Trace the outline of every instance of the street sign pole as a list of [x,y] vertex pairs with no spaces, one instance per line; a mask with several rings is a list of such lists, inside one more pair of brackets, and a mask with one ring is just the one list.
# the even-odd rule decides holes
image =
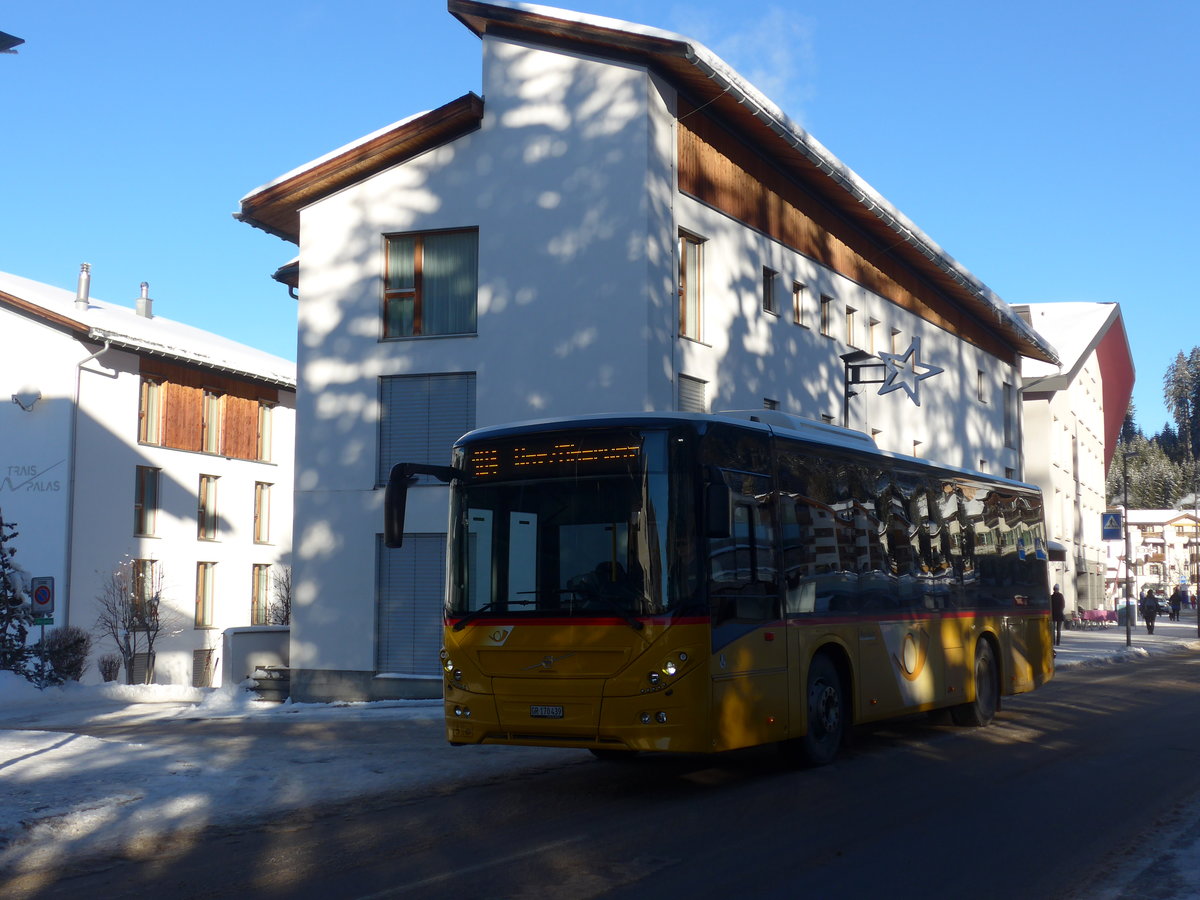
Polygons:
[[31,579],[31,602],[34,618],[33,622],[41,627],[40,655],[38,685],[39,689],[43,689],[46,685],[46,650],[45,625],[54,625],[54,579],[50,576],[39,576]]

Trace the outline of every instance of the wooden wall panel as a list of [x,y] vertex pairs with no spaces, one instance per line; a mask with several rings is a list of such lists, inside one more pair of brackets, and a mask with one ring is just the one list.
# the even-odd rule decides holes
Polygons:
[[244,459],[254,459],[256,454],[258,411],[258,401],[235,396],[227,395],[225,399],[223,445],[223,451],[226,456]]
[[185,386],[168,380],[165,384],[164,434],[164,445],[172,448],[193,451],[201,451],[202,391],[198,388]]
[[780,171],[704,113],[696,111],[681,99],[677,132],[679,190],[765,234],[924,319],[1006,359],[1012,352],[950,298],[946,297],[874,241]]
[[223,396],[221,455],[250,460],[256,459],[259,400],[274,403],[278,401],[278,388],[259,384],[209,370],[186,366],[154,357],[143,357],[140,362],[141,373],[163,379],[164,388],[164,410],[163,445],[171,448],[198,452],[202,451],[203,396],[206,389]]

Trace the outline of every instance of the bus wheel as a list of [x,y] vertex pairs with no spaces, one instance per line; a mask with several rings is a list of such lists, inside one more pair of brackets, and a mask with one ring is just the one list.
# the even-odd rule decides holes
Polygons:
[[993,650],[990,642],[982,639],[977,644],[974,667],[975,701],[954,707],[952,713],[955,724],[962,726],[986,726],[993,720],[999,704],[999,675]]
[[823,654],[814,658],[809,670],[806,695],[807,711],[807,733],[799,740],[804,762],[811,766],[821,766],[832,762],[838,753],[845,737],[847,705],[841,678],[836,667],[828,655]]

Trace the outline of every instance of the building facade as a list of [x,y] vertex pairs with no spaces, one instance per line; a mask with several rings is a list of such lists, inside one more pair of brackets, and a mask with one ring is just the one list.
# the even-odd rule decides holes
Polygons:
[[[74,292],[0,272],[0,398],[0,513],[18,526],[16,561],[29,576],[54,579],[53,626],[74,625],[93,633],[113,574],[124,567],[142,604],[158,594],[161,629],[153,659],[143,653],[133,661],[138,680],[149,667],[154,682],[214,686],[220,683],[222,631],[267,622],[273,583],[290,562],[291,547],[295,388],[293,363],[156,315],[145,287],[134,305],[122,307],[90,297],[90,274],[84,271]],[[117,649],[96,634],[92,659]],[[100,678],[95,666],[89,666],[87,680]]]
[[1102,520],[1107,509],[1105,487],[1134,385],[1135,371],[1119,305],[1112,303],[1063,303],[1022,304],[1014,309],[1055,346],[1062,360],[1058,366],[1027,358],[1023,363],[1022,394],[1025,442],[1025,477],[1043,489],[1049,537],[1063,546],[1063,560],[1051,562],[1052,576],[1062,589],[1069,610],[1105,608],[1108,555],[1102,533]]
[[448,9],[482,40],[483,89],[364,137],[249,193],[242,201],[239,218],[299,246],[299,257],[276,274],[299,293],[300,334],[292,687],[298,699],[438,695],[446,490],[430,483],[411,490],[404,550],[384,551],[380,538],[383,483],[393,462],[446,463],[451,442],[473,427],[515,420],[611,411],[770,408],[871,433],[881,447],[1003,476],[1022,477],[1019,389],[1023,356],[1058,363],[1054,348],[978,280],[713,53],[681,36],[612,20],[538,7],[451,1]]
[[1169,597],[1176,588],[1185,589],[1192,598],[1196,598],[1200,577],[1200,517],[1195,510],[1135,510],[1128,510],[1129,548],[1129,565],[1126,567],[1126,549],[1124,539],[1107,541],[1107,585],[1110,605],[1119,605],[1125,594],[1127,577],[1131,595],[1138,599],[1145,590],[1153,589],[1162,597]]

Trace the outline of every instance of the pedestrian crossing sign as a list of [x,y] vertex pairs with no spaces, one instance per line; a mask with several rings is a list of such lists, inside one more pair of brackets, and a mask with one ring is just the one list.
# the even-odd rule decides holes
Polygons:
[[1102,540],[1120,540],[1123,536],[1123,514],[1118,512],[1107,512],[1102,515]]

